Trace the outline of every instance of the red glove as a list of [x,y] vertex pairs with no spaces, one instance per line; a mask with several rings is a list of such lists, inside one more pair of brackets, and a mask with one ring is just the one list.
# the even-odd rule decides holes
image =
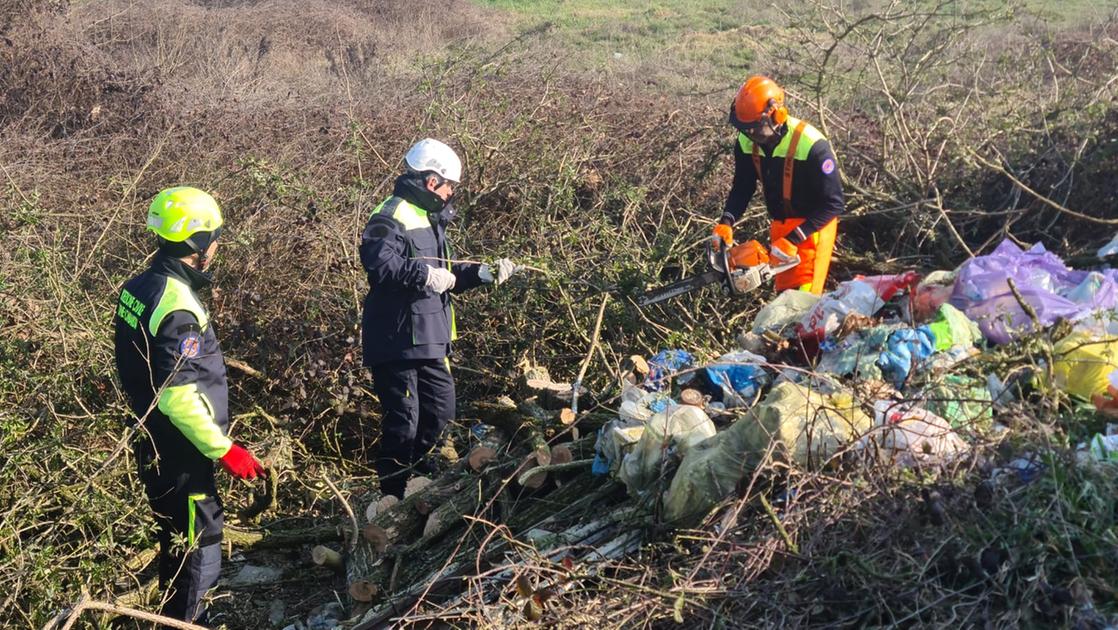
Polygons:
[[265,471],[261,463],[254,457],[252,453],[234,442],[226,454],[220,458],[220,462],[227,472],[237,478],[250,480],[264,475]]
[[785,265],[798,260],[798,248],[785,238],[781,238],[771,242],[770,255],[779,266]]

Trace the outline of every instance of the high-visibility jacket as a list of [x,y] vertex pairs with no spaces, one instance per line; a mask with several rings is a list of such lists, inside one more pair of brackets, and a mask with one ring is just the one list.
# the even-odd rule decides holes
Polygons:
[[114,317],[115,356],[118,374],[136,420],[140,421],[160,459],[158,465],[194,478],[199,487],[191,492],[211,491],[213,461],[226,453],[232,444],[228,436],[228,389],[223,355],[208,314],[195,292],[209,282],[208,278],[173,257],[158,254],[149,269],[126,283],[119,296]]
[[[393,194],[374,209],[362,235],[360,254],[370,287],[364,301],[362,323],[363,361],[366,366],[407,359],[440,359],[450,356],[452,342],[457,338],[455,316],[450,292],[457,293],[483,284],[478,275],[479,263],[452,263],[451,249],[446,239],[446,228],[454,213],[452,205],[444,208],[434,195],[421,187],[421,180],[407,173],[397,180]],[[428,266],[448,268],[457,277],[453,291],[439,294],[425,288]]]
[[844,211],[843,191],[835,157],[827,139],[814,126],[790,116],[782,128],[779,140],[771,149],[753,143],[745,134],[739,134],[735,146],[735,170],[734,181],[724,209],[723,220],[732,223],[738,220],[761,182],[767,210],[772,220],[771,239],[786,238],[798,248],[801,265],[776,277],[776,289],[801,288],[819,293],[828,270],[836,232],[837,217]]

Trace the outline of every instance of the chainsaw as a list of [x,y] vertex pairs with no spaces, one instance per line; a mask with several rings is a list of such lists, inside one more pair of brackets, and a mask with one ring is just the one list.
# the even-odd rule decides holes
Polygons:
[[637,303],[642,307],[660,302],[708,285],[721,282],[723,293],[734,296],[741,296],[754,290],[778,274],[796,267],[801,262],[798,256],[785,264],[773,267],[769,252],[758,241],[752,240],[734,246],[724,245],[720,239],[714,238],[707,241],[706,256],[710,271],[651,290],[638,298]]

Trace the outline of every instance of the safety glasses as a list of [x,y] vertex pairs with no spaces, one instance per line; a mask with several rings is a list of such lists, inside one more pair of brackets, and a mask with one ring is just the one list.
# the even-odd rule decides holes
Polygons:
[[760,133],[766,126],[771,125],[767,115],[763,115],[758,121],[748,122],[741,121],[736,117],[736,113],[733,104],[731,104],[728,121],[731,125],[739,131],[747,135]]

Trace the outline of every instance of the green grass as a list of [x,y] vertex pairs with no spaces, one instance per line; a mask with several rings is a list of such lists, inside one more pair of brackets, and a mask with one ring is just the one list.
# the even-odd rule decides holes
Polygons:
[[1023,4],[1028,11],[1034,14],[1039,18],[1060,25],[1068,25],[1080,23],[1091,23],[1098,24],[1106,20],[1107,16],[1114,15],[1118,8],[1112,0],[1024,0]]
[[764,0],[690,0],[678,2],[633,2],[609,3],[598,0],[478,0],[482,4],[507,11],[519,17],[520,27],[530,28],[546,23],[551,25],[550,33],[562,47],[573,52],[574,60],[584,67],[617,72],[633,71],[636,75],[653,82],[666,82],[672,86],[711,89],[730,87],[739,81],[753,59],[755,29],[779,23],[780,15]]
[[[674,91],[708,92],[735,87],[749,73],[767,69],[758,65],[756,51],[777,39],[790,37],[788,18],[771,2],[764,0],[699,0],[606,2],[602,0],[478,0],[479,4],[509,12],[523,30],[550,24],[549,34],[562,51],[564,61],[576,67],[631,76],[640,81]],[[1099,24],[1116,11],[1112,0],[1012,0],[1015,4],[1042,21],[1060,27],[1087,23]],[[870,13],[879,0],[866,0],[845,6],[849,17]],[[980,4],[993,8],[1003,3],[986,0],[959,0],[959,11],[973,10]],[[807,3],[790,0],[781,6],[793,13],[801,11]]]

